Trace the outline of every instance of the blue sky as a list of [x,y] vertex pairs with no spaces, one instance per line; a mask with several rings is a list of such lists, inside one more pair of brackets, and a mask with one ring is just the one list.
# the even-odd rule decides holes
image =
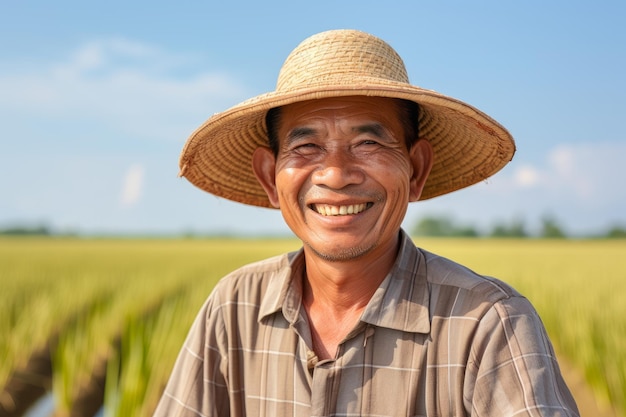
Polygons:
[[243,1],[204,2],[112,1],[99,3],[61,0],[9,2],[1,6],[0,21],[0,226],[44,223],[58,230],[75,230],[87,233],[171,233],[180,231],[250,233],[287,233],[279,212],[240,205],[204,193],[178,177],[178,156],[188,135],[209,116],[254,95],[273,90],[279,69],[289,52],[306,37],[326,29],[353,28],[373,33],[390,43],[403,57],[412,83],[464,100],[499,120],[515,137],[518,150],[513,162],[487,181],[454,193],[410,206],[404,227],[411,228],[421,216],[442,215],[487,229],[495,223],[522,219],[532,230],[546,214],[556,217],[570,234],[587,233],[626,223],[626,134],[624,128],[626,105],[626,2],[530,1],[361,1],[269,2]]

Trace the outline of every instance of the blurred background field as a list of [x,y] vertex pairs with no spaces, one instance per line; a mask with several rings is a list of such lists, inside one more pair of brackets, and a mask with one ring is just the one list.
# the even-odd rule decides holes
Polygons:
[[[100,239],[23,237],[0,239],[0,374],[0,415],[10,415],[10,408],[18,406],[25,387],[39,385],[53,396],[56,416],[89,415],[87,410],[99,410],[105,416],[150,416],[156,404],[192,320],[217,280],[240,265],[297,248],[299,243],[292,239]],[[418,238],[416,243],[425,249],[451,258],[481,273],[498,277],[510,283],[529,298],[537,308],[560,355],[577,369],[593,392],[599,407],[626,415],[626,263],[626,240],[474,239]],[[29,366],[36,357],[49,359],[49,369],[32,370]]]

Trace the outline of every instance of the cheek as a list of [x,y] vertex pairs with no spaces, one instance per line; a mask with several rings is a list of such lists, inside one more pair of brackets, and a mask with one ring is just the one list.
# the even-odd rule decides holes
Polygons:
[[408,207],[409,194],[404,186],[399,186],[388,193],[388,200],[383,212],[380,217],[381,223],[383,230],[394,231],[401,226],[405,218]]
[[281,204],[281,208],[294,207],[299,206],[300,195],[307,181],[307,173],[305,170],[291,167],[278,170],[276,176],[276,185],[279,199]]
[[299,168],[291,166],[283,166],[277,168],[276,173],[276,182],[278,186],[280,183],[280,188],[286,191],[295,188],[305,181],[307,174],[306,170]]
[[382,173],[381,178],[386,187],[390,192],[394,189],[399,191],[407,188],[413,173],[413,168],[406,157],[400,156],[384,158],[383,160],[370,159],[369,164],[371,166],[378,166],[377,171]]
[[388,160],[384,174],[379,179],[381,184],[385,189],[387,194],[388,204],[387,209],[390,216],[399,219],[404,218],[410,198],[410,183],[413,170],[411,165],[407,162],[406,158],[393,158],[392,160]]

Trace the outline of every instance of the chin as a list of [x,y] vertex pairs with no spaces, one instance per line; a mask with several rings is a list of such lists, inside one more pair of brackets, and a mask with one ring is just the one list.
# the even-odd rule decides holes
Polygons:
[[349,247],[329,248],[328,245],[321,244],[321,248],[304,242],[305,246],[308,246],[309,248],[316,256],[329,262],[343,262],[357,260],[373,250],[375,246],[367,247],[358,245]]

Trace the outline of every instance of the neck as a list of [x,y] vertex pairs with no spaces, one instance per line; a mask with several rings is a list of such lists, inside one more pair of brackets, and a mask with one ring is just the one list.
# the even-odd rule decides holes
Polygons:
[[303,278],[303,305],[309,319],[313,348],[319,359],[332,359],[336,354],[337,348],[358,322],[363,311],[376,290],[389,272],[395,260],[398,246],[397,244],[391,249],[348,261],[329,261],[313,254],[311,250],[305,246],[305,258],[306,272]]
[[317,304],[333,310],[337,313],[344,311],[352,311],[356,308],[363,307],[367,304],[374,293],[391,269],[396,258],[399,245],[399,239],[396,244],[384,250],[378,251],[360,256],[354,259],[338,261],[330,261],[319,256],[305,246],[306,278],[304,284],[304,295],[310,305]]

